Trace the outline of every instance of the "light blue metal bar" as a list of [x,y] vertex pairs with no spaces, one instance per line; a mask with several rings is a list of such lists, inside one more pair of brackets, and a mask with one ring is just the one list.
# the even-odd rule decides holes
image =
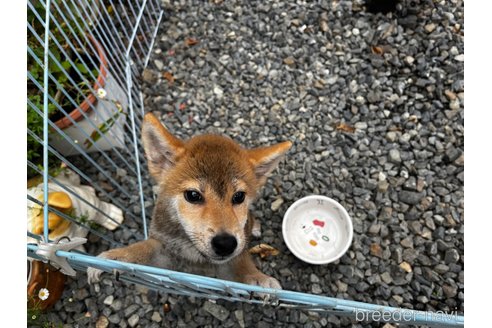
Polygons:
[[[111,260],[108,260],[71,252],[57,251],[56,255],[66,258],[71,263],[76,263],[83,267],[95,267],[110,272],[117,270],[127,273],[129,277],[133,277],[136,284],[146,277],[138,274],[158,276],[172,280],[180,286],[181,283],[191,284],[201,288],[209,289],[207,293],[199,295],[201,297],[218,296],[214,291],[218,289],[224,291],[228,288],[244,295],[259,294],[267,294],[279,301],[278,306],[287,308],[299,305],[308,310],[328,311],[332,313],[354,317],[356,311],[369,314],[374,313],[387,313],[391,315],[389,320],[384,321],[396,323],[420,325],[424,324],[433,327],[464,327],[464,317],[460,315],[440,315],[436,313],[404,309],[359,302],[284,290],[278,290],[201,276],[158,268]],[[36,251],[37,245],[27,245],[28,253]],[[248,301],[244,298],[238,297],[237,301]],[[171,284],[168,280],[166,284]],[[124,273],[121,277],[126,276]],[[221,296],[217,298],[225,298]]]
[[[159,24],[154,17],[155,15],[159,16],[158,12],[162,12],[161,8],[160,10],[154,12],[152,7],[154,3],[150,0],[144,8],[144,15],[142,21],[142,30],[145,37],[146,44],[148,47],[147,54],[150,54],[155,40],[154,31],[159,28]],[[150,42],[149,42],[147,37],[150,37]],[[144,67],[146,66],[144,60]]]
[[[139,150],[137,146],[138,142],[136,131],[134,109],[133,111],[132,97],[130,96],[129,99],[129,104],[130,116],[132,123],[132,132],[135,143],[134,149],[136,160],[135,162],[137,170],[137,175],[141,207],[142,218],[143,222],[144,232],[145,239],[148,239],[147,223],[145,209],[145,202],[143,193],[143,189],[141,176],[139,156]],[[131,92],[132,86],[132,82],[131,78],[127,78],[127,91],[129,96]],[[127,58],[127,75],[131,75],[130,62]]]
[[[142,18],[145,8],[147,1],[148,0],[144,0],[144,1],[139,11],[138,17],[135,13],[135,12],[130,4],[130,8],[135,17],[135,22],[133,26],[132,33],[128,41],[127,50],[126,48],[125,55],[125,59],[128,65],[129,62],[130,64],[130,69],[132,65],[132,60],[130,56],[130,53],[133,48],[133,44],[136,38],[137,32],[139,28],[140,22]],[[142,54],[146,54],[142,47],[137,37],[137,44],[139,44]],[[127,17],[127,20],[129,20],[125,7],[123,5],[124,12]],[[139,56],[137,56],[137,60],[140,60]]]
[[145,112],[143,98],[143,94],[144,93],[140,92],[140,105],[142,118],[145,114]]
[[[131,69],[132,61],[130,57],[130,53],[134,42],[139,25],[141,19],[147,2],[147,0],[144,1],[142,5],[138,16],[136,20],[134,28],[125,53],[126,64],[127,82],[127,90],[129,97],[129,103],[130,117],[132,121],[132,129],[133,137],[135,141],[135,145],[139,144],[138,143],[135,122],[135,116],[133,108],[133,98],[131,97],[132,83],[131,75],[132,73]],[[145,239],[148,239],[147,223],[145,211],[145,202],[144,198],[142,182],[141,177],[139,157],[139,150],[136,145],[134,149],[135,153],[137,172],[137,177],[138,181],[140,198],[142,218],[143,222]]]
[[[147,2],[147,0],[144,0],[144,1],[137,17],[136,16],[136,21],[135,26],[132,32],[132,34],[129,40],[129,41],[125,54],[125,58],[128,59],[129,59],[129,55],[131,50],[133,46],[133,43],[135,39],[138,29],[139,23],[143,14],[145,6]],[[131,6],[131,8],[133,12],[133,8]],[[137,42],[138,44],[138,39]]]
[[[133,45],[134,38],[138,30],[143,12],[147,2],[147,0],[144,0],[139,10],[139,15],[137,16],[132,5],[132,1],[128,0],[128,6],[130,10],[135,18],[135,22],[133,24],[133,30],[134,32],[128,43],[129,48],[128,46],[127,51],[134,49],[129,45]],[[139,39],[137,39],[137,43],[140,48],[141,53],[145,55],[145,51],[143,48]],[[136,56],[137,57],[137,61],[143,64],[143,63],[140,57]],[[123,6],[123,10],[126,15],[126,8],[127,7]],[[136,52],[136,50],[133,51]]]
[[[159,15],[155,29],[153,33],[151,44],[147,55],[144,64],[144,68],[146,68],[148,64],[153,46],[155,41],[160,24],[163,14],[163,10],[161,10],[159,14]],[[143,105],[143,102],[142,103]]]
[[48,127],[49,114],[48,107],[48,89],[49,81],[48,77],[49,67],[49,34],[50,12],[50,0],[47,0],[46,5],[45,30],[45,38],[44,42],[45,46],[44,51],[44,62],[43,81],[44,85],[43,94],[43,167],[43,200],[44,230],[44,239],[47,243],[49,239],[48,218],[48,165],[49,165],[48,158],[48,140],[49,142]]
[[[35,239],[39,241],[41,241],[44,239],[41,236],[34,234],[28,231],[27,232],[27,236]],[[39,204],[40,202],[42,206],[42,204],[40,201]],[[28,198],[29,200],[29,195]]]

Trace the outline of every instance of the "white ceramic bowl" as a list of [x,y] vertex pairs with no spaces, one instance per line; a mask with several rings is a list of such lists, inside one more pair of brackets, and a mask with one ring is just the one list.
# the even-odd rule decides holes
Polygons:
[[336,260],[346,253],[352,242],[353,236],[353,228],[352,221],[346,210],[336,201],[325,196],[317,195],[312,195],[300,199],[293,203],[288,209],[284,216],[283,220],[282,229],[284,241],[291,252],[300,259],[308,263],[315,264],[326,264]]

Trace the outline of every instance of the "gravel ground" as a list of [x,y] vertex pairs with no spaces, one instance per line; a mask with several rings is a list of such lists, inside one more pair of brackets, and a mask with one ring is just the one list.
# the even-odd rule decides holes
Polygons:
[[[463,115],[464,93],[463,67],[464,55],[463,0],[402,2],[395,12],[384,15],[366,12],[361,1],[267,1],[187,1],[165,2],[166,12],[144,81],[145,108],[158,114],[173,133],[184,138],[204,132],[224,133],[249,148],[288,139],[295,145],[263,190],[254,208],[254,214],[261,220],[263,234],[260,240],[280,250],[280,255],[259,262],[263,271],[278,278],[286,289],[411,309],[464,313],[464,196],[463,192],[464,138]],[[270,327],[275,325],[291,327],[393,327],[377,323],[358,323],[346,318],[220,301],[215,304],[205,300],[147,292],[140,287],[105,279],[97,286],[87,286],[85,273],[69,280],[62,299],[49,314],[51,321],[64,323],[63,327],[161,327]],[[282,216],[295,199],[314,193],[338,199],[352,217],[355,231],[352,247],[338,262],[317,267],[301,262],[289,252],[281,236]],[[138,225],[128,218],[125,223],[133,229],[128,233],[116,232],[113,237],[126,243],[134,240]],[[109,245],[92,235],[89,253],[97,254]],[[127,185],[135,182],[123,172],[114,172],[115,178]],[[145,180],[146,192],[150,195],[150,180]],[[138,206],[130,206],[138,216]]]

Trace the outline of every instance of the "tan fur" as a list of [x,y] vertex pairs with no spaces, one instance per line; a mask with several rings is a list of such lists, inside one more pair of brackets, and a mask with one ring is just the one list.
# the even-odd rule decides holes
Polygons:
[[156,256],[158,252],[161,245],[159,242],[153,239],[148,239],[148,240],[137,242],[124,248],[121,248],[110,250],[104,253],[104,257],[109,259],[135,263],[149,265],[153,264],[153,260]]
[[[144,119],[142,137],[150,172],[160,187],[160,193],[155,205],[150,231],[150,239],[123,248],[111,250],[100,255],[105,258],[150,265],[200,274],[207,274],[252,284],[275,288],[281,288],[277,280],[262,273],[256,268],[246,247],[255,221],[250,215],[248,208],[254,200],[259,189],[264,183],[268,174],[272,171],[291,146],[291,142],[284,142],[276,145],[249,150],[243,148],[229,138],[216,135],[203,135],[194,137],[185,142],[176,138],[151,114],[147,114]],[[238,243],[232,254],[225,256],[218,256],[211,245],[213,238],[224,233],[233,236]],[[184,196],[185,190],[195,190],[203,196],[203,203],[197,204],[188,202]],[[244,192],[246,196],[242,204],[233,204],[232,199],[235,192]],[[101,272],[91,267],[88,271],[89,281],[97,281]]]

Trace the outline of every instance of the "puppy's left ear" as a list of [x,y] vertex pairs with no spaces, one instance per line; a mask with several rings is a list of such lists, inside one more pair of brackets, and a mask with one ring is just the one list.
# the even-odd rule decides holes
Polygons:
[[260,184],[264,184],[269,173],[273,171],[276,167],[285,154],[292,146],[292,142],[288,141],[267,147],[263,147],[252,149],[247,151],[250,161],[254,167],[256,176]]
[[153,114],[147,113],[144,117],[142,129],[142,139],[146,157],[148,162],[149,171],[156,181],[160,181],[161,174],[175,166],[179,156],[184,153],[184,143],[180,140],[172,135]]

